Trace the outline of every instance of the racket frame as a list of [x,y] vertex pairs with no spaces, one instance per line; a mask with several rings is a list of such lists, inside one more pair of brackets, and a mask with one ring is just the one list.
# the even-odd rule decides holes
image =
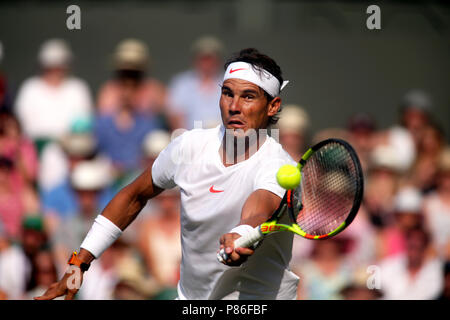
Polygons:
[[[313,146],[306,151],[298,162],[297,167],[301,172],[307,161],[314,153],[326,144],[333,143],[337,143],[343,145],[349,154],[355,166],[357,177],[357,183],[355,196],[351,210],[346,218],[338,227],[327,234],[323,235],[311,235],[305,232],[297,223],[296,215],[294,210],[298,210],[301,211],[303,206],[300,198],[299,209],[294,208],[292,201],[294,189],[286,190],[284,196],[277,209],[268,220],[257,227],[264,237],[269,234],[281,231],[290,231],[307,239],[316,240],[325,240],[338,234],[351,224],[359,210],[362,200],[364,189],[363,173],[359,159],[355,151],[351,145],[342,139],[331,138],[322,141]],[[278,220],[284,212],[287,209],[292,222],[292,225],[278,223]],[[227,256],[222,249],[218,254],[218,261],[226,260]]]

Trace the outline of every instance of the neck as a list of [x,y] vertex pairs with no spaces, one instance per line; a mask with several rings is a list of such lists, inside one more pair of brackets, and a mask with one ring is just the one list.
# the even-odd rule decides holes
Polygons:
[[258,132],[254,130],[250,133],[246,132],[237,136],[235,135],[235,131],[231,129],[226,129],[222,142],[220,150],[222,161],[225,166],[230,166],[249,159],[252,155],[256,153],[265,141],[267,137],[267,131],[262,130],[258,130]]

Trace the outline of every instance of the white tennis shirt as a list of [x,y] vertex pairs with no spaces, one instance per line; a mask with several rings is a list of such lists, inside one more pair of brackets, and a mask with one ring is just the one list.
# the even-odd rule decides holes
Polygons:
[[285,191],[276,183],[276,172],[282,164],[295,163],[292,159],[273,138],[268,137],[258,151],[248,159],[228,167],[224,167],[219,151],[225,130],[222,125],[211,129],[196,129],[186,132],[172,141],[159,155],[152,167],[152,175],[154,184],[165,190],[179,185],[181,193],[181,233],[182,255],[178,293],[180,299],[295,299],[298,279],[288,268],[292,249],[292,233],[282,232],[270,235],[264,239],[259,247],[247,261],[239,267],[225,266],[217,261],[216,254],[220,246],[219,241],[220,236],[228,232],[239,223],[243,205],[252,192],[259,189],[269,190],[282,198]]

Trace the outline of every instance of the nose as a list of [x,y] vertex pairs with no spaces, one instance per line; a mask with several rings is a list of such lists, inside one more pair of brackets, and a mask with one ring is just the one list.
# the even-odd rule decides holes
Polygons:
[[240,104],[240,100],[238,96],[236,94],[231,101],[229,107],[229,111],[230,115],[239,114],[240,114],[241,110]]

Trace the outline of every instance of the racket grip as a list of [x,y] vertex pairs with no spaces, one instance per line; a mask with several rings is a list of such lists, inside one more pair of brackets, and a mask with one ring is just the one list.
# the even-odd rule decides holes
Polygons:
[[[235,248],[241,247],[245,248],[250,247],[257,242],[262,239],[264,235],[261,231],[260,226],[257,226],[251,231],[245,234],[239,238],[235,240],[234,245]],[[217,255],[217,258],[219,262],[220,262],[224,261],[228,259],[228,254],[226,254],[224,249],[221,249]]]

